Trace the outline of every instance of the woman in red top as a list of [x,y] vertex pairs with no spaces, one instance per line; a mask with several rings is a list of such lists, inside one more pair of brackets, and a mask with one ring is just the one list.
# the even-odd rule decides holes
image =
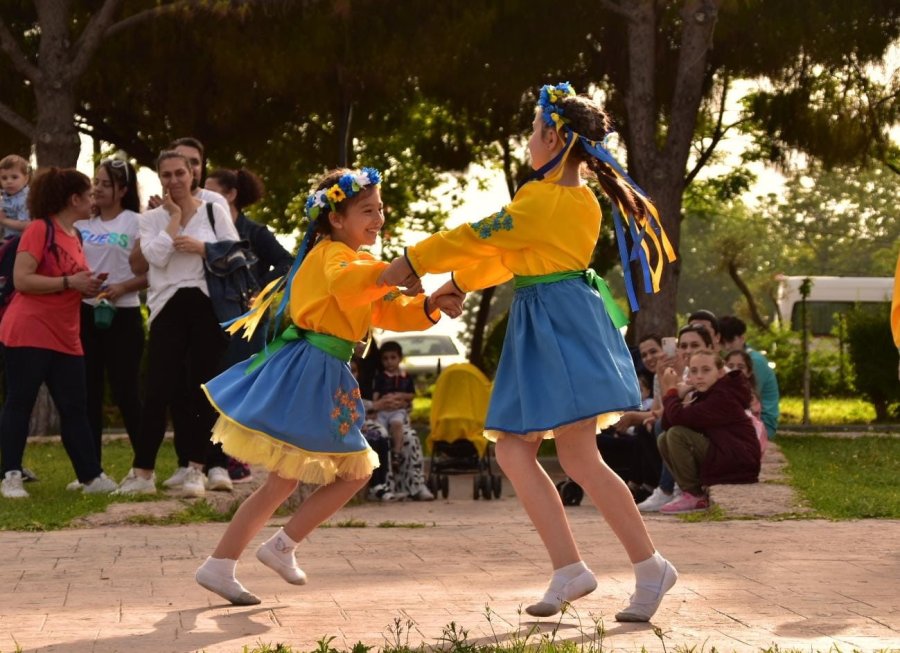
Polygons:
[[80,306],[82,298],[96,295],[102,283],[87,267],[79,238],[74,225],[75,221],[89,218],[91,210],[91,183],[88,177],[73,169],[50,168],[37,176],[32,185],[29,200],[30,214],[35,218],[25,230],[18,246],[13,275],[16,292],[0,324],[0,341],[4,346],[8,396],[0,420],[0,465],[3,477],[0,492],[5,498],[24,498],[28,496],[22,485],[22,459],[28,433],[29,420],[40,385],[45,383],[59,411],[63,444],[86,493],[111,492],[117,485],[103,473],[96,454],[86,411],[85,369],[80,334]]

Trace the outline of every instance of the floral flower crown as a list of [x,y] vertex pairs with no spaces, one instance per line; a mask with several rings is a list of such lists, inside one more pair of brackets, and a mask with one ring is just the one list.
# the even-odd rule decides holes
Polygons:
[[305,211],[310,221],[315,221],[318,217],[336,209],[337,204],[346,199],[354,197],[367,187],[380,185],[382,178],[380,172],[372,167],[364,167],[359,171],[342,175],[337,182],[330,187],[321,189],[312,193],[308,198],[305,205]]
[[571,85],[566,81],[555,86],[545,85],[541,88],[538,101],[544,123],[549,127],[559,130],[564,124],[568,122],[564,117],[564,110],[558,104],[564,97],[576,95],[575,91]]

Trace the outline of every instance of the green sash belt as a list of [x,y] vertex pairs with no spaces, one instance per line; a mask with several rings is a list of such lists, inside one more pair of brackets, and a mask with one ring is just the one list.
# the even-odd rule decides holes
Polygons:
[[344,362],[350,362],[356,343],[330,335],[301,329],[292,324],[278,335],[265,349],[257,354],[247,368],[245,374],[250,373],[261,365],[289,342],[305,339],[312,346]]
[[571,271],[552,273],[543,275],[525,276],[515,275],[514,280],[515,288],[519,289],[538,284],[545,284],[582,277],[588,285],[597,290],[601,297],[605,308],[615,327],[620,328],[628,324],[628,318],[616,302],[608,286],[607,282],[592,269],[588,269],[580,271]]

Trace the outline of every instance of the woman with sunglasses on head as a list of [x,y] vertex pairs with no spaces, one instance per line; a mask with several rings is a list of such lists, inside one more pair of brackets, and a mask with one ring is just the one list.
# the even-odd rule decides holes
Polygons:
[[[108,376],[113,399],[121,413],[129,438],[133,443],[140,425],[139,371],[144,345],[144,330],[138,291],[147,287],[146,274],[134,275],[128,261],[139,234],[139,218],[140,202],[135,169],[126,160],[108,159],[99,163],[93,179],[93,214],[89,219],[76,222],[75,226],[81,233],[85,257],[91,270],[105,281],[97,297],[83,299],[81,306],[81,341],[84,349],[87,384],[87,410],[95,445],[95,452],[99,461],[101,457],[101,445],[104,387]],[[69,489],[78,489],[77,481],[69,485]]]

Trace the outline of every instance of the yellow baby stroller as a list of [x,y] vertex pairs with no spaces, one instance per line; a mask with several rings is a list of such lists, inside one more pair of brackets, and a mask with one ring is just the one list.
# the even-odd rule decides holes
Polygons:
[[479,369],[470,363],[459,363],[445,368],[438,378],[434,389],[430,419],[430,432],[426,440],[427,450],[431,452],[430,468],[426,483],[434,495],[440,492],[445,499],[449,492],[449,475],[476,472],[473,482],[473,498],[477,500],[480,496],[487,500],[500,497],[502,489],[502,478],[493,471],[491,464],[491,443],[482,436],[492,384]]

